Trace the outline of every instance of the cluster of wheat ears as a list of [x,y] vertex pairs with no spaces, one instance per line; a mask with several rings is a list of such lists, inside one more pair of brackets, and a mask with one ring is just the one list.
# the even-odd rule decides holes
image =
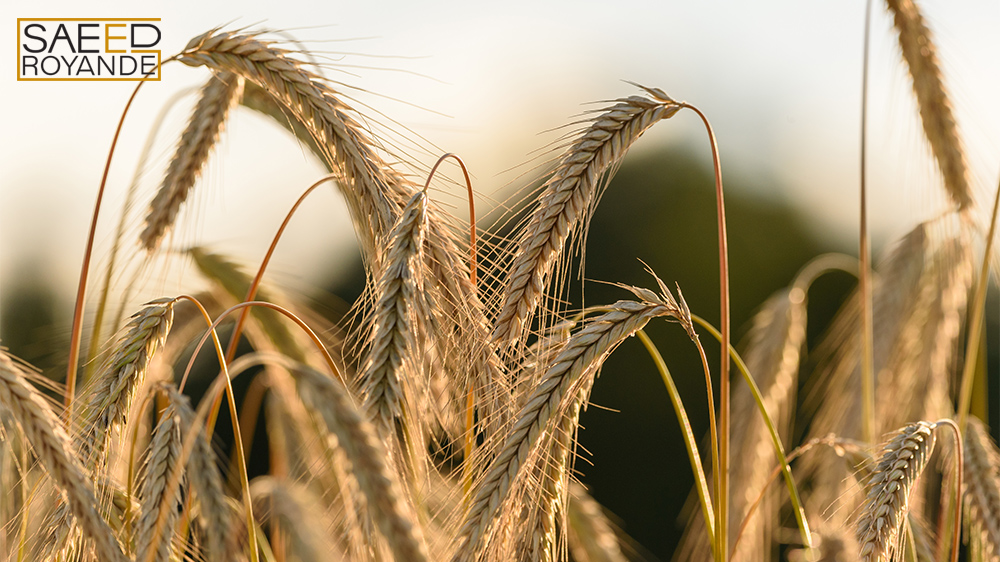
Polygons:
[[[137,244],[147,256],[158,255],[233,109],[241,105],[275,119],[321,160],[330,171],[306,192],[332,182],[349,205],[365,265],[368,286],[343,325],[332,325],[295,299],[261,287],[267,259],[253,278],[217,255],[195,247],[186,253],[215,290],[150,300],[122,324],[108,312],[134,295],[109,295],[113,258],[92,313],[89,350],[80,346],[93,232],[84,262],[64,388],[0,350],[0,548],[9,560],[123,561],[226,560],[533,560],[618,561],[628,552],[602,509],[574,479],[575,440],[581,414],[604,360],[626,337],[640,336],[668,388],[687,446],[698,502],[675,558],[682,560],[958,560],[1000,560],[1000,451],[981,421],[971,414],[973,390],[985,385],[980,356],[986,283],[991,246],[995,219],[984,229],[930,34],[912,1],[888,0],[925,131],[950,207],[900,240],[875,271],[869,265],[867,241],[860,245],[859,285],[814,351],[807,383],[810,419],[796,418],[809,286],[824,271],[853,267],[847,258],[819,257],[761,307],[740,354],[730,345],[725,217],[719,160],[709,121],[698,109],[647,86],[589,116],[571,136],[541,186],[493,232],[449,214],[430,188],[438,166],[416,177],[300,51],[286,50],[251,33],[214,30],[192,40],[172,61],[211,71],[147,213],[137,242],[118,236],[115,250]],[[621,286],[623,301],[575,310],[563,301],[568,252],[578,246],[608,178],[643,131],[685,109],[703,119],[714,157],[718,209],[721,323],[719,330],[691,312],[680,293],[651,273],[652,288]],[[642,328],[663,319],[682,327],[701,356],[712,429],[702,452],[665,362]],[[217,357],[217,375],[195,405],[184,392],[189,373],[201,348]],[[266,411],[269,473],[249,480],[249,430]],[[235,434],[232,460],[220,459],[212,437],[222,402],[226,401]],[[231,380],[250,371],[256,375],[245,400],[238,406]],[[719,364],[707,358],[699,337],[720,339]],[[110,324],[120,331],[108,344],[100,329]],[[253,351],[236,354],[242,336]]]

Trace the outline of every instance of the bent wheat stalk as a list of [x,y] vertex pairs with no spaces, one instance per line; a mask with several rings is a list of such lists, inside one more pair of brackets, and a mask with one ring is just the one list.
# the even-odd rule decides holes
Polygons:
[[309,131],[321,148],[328,165],[342,177],[340,184],[358,231],[360,244],[369,258],[373,257],[377,240],[386,234],[391,227],[399,207],[390,184],[406,183],[387,166],[373,148],[374,144],[367,133],[352,116],[353,110],[338,98],[335,92],[301,62],[289,56],[288,52],[250,35],[214,31],[193,38],[178,59],[189,66],[204,66],[220,72],[231,72],[255,83],[284,104]]
[[620,301],[609,307],[610,311],[592,321],[568,342],[536,386],[518,415],[515,424],[485,478],[478,486],[460,533],[460,543],[453,560],[457,562],[475,559],[513,484],[539,440],[566,407],[565,400],[576,402],[576,396],[570,393],[579,387],[582,378],[593,374],[610,352],[622,341],[643,327],[650,319],[661,316],[679,316],[682,309],[669,294],[657,296],[652,291],[636,289],[636,292],[645,302]]

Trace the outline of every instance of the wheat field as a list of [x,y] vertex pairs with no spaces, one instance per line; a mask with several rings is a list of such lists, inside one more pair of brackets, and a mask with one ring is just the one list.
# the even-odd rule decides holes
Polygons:
[[[306,48],[278,34],[220,26],[197,36],[165,63],[198,70],[204,79],[152,190],[136,180],[122,209],[99,207],[92,220],[119,224],[100,255],[92,255],[92,228],[62,366],[39,370],[0,349],[0,550],[6,559],[78,561],[275,560],[625,561],[648,557],[581,481],[589,457],[577,441],[604,363],[626,339],[643,344],[647,371],[667,388],[661,408],[675,418],[684,444],[669,455],[694,480],[674,560],[852,560],[1000,560],[1000,449],[987,424],[986,299],[1000,189],[976,179],[929,23],[911,0],[889,0],[892,36],[933,180],[932,211],[873,259],[864,205],[857,255],[815,255],[757,308],[747,330],[732,323],[729,242],[723,160],[709,113],[653,84],[622,83],[618,98],[590,105],[496,203],[476,190],[461,153],[445,153],[385,115],[353,100]],[[643,284],[610,281],[611,301],[598,302],[577,292],[593,223],[630,148],[652,129],[670,128],[683,114],[704,126],[700,149],[711,155],[713,214],[702,218],[711,240],[712,311],[689,306],[684,287],[646,265]],[[233,114],[256,114],[325,168],[290,209],[273,209],[281,223],[263,259],[243,269],[222,253],[192,243],[183,231],[213,159],[221,158]],[[362,261],[364,289],[335,313],[269,277],[268,265],[297,209],[315,205],[313,192],[333,192],[346,204]],[[818,327],[808,302],[815,282],[832,272],[858,279],[830,320]],[[680,373],[657,339],[664,329],[673,333],[698,366]],[[179,262],[203,289],[187,294],[159,294]],[[701,385],[695,400],[677,386]]]

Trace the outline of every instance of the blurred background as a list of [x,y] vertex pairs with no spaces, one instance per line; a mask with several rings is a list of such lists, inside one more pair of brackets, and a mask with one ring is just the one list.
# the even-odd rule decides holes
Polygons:
[[[711,120],[720,143],[729,212],[734,337],[739,340],[756,308],[812,257],[830,250],[856,254],[864,2],[631,2],[624,6],[601,2],[246,2],[225,6],[205,2],[54,2],[0,4],[9,53],[0,59],[5,134],[0,136],[0,343],[41,368],[56,371],[63,358],[87,229],[111,136],[133,85],[120,82],[15,82],[14,20],[19,17],[160,17],[164,55],[180,51],[190,38],[216,26],[261,28],[278,31],[274,38],[300,41],[359,107],[384,127],[417,139],[414,157],[430,164],[441,151],[460,154],[473,173],[481,210],[535,180],[566,125],[599,102],[638,92],[627,80],[661,89],[702,109]],[[587,242],[586,279],[652,286],[639,258],[669,284],[679,283],[693,311],[710,319],[718,317],[717,264],[710,154],[704,130],[694,114],[683,113],[653,128],[635,147],[601,202]],[[630,341],[608,362],[583,421],[578,473],[636,541],[636,551],[650,560],[669,560],[683,525],[678,522],[691,480],[673,411],[652,364],[638,343]],[[308,153],[273,124],[244,110],[235,113],[168,247],[203,245],[255,268],[288,207],[324,171]],[[940,213],[943,192],[928,153],[887,16],[875,8],[871,37],[870,141],[870,207],[875,255],[918,222]],[[985,1],[951,3],[940,0],[921,2],[935,35],[981,197],[979,207],[988,207],[1000,164],[999,4]],[[332,190],[322,190],[296,215],[267,274],[280,286],[309,295],[328,290],[348,302],[360,292],[360,263],[347,210]],[[155,117],[177,93],[202,84],[208,74],[175,63],[164,67],[162,82],[146,84],[128,117],[113,164],[97,242],[97,256],[107,255],[124,195]],[[663,325],[649,331],[663,347],[685,398],[697,433],[705,432],[704,390],[696,356],[676,327]],[[166,166],[193,99],[188,95],[171,108],[146,166],[139,173],[144,208]],[[810,297],[810,344],[854,283],[847,275],[821,279]],[[145,297],[199,290],[189,263],[183,262],[146,282]],[[586,281],[588,305],[625,298],[621,289]]]

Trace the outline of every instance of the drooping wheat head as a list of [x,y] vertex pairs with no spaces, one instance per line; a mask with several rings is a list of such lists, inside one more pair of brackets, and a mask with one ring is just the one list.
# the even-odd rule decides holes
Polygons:
[[925,467],[934,447],[935,438],[934,433],[935,425],[927,422],[918,422],[904,427],[883,446],[883,452],[873,473],[868,482],[868,495],[857,524],[857,535],[860,546],[859,554],[865,562],[888,562],[897,550],[900,531],[908,512],[910,490]]
[[177,214],[201,173],[223,129],[229,111],[241,96],[243,79],[230,73],[220,73],[212,76],[201,89],[198,100],[157,193],[150,205],[140,237],[140,243],[147,252],[155,249],[167,231],[174,224]]

